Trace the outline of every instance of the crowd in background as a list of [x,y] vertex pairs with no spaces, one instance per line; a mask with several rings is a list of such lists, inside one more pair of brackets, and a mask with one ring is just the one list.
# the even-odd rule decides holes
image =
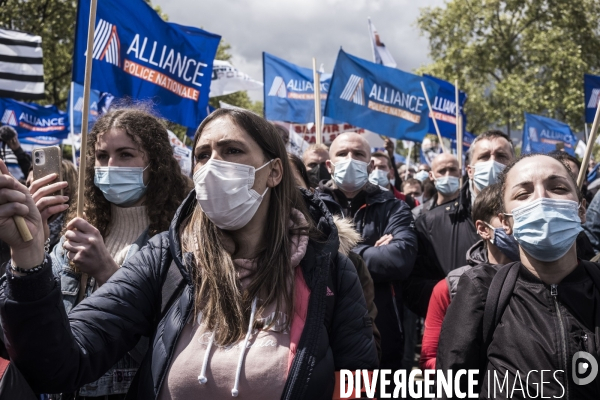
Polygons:
[[[529,383],[547,385],[546,393],[574,398],[598,398],[600,382],[581,387],[573,383],[571,359],[578,350],[598,356],[600,283],[596,253],[600,255],[600,195],[595,194],[593,183],[580,190],[575,181],[582,163],[563,151],[518,157],[507,135],[495,130],[479,133],[467,153],[463,172],[455,155],[442,152],[430,164],[399,165],[394,162],[394,143],[386,139],[384,152],[373,152],[362,134],[342,133],[328,146],[313,143],[300,157],[286,153],[286,130],[244,110],[215,111],[198,127],[193,146],[193,177],[184,177],[175,159],[164,124],[145,109],[116,108],[101,117],[90,131],[85,176],[85,218],[76,218],[77,172],[71,163],[63,160],[63,182],[51,175],[34,181],[16,138],[0,135],[15,153],[27,181],[27,188],[8,176],[0,177],[0,248],[5,271],[0,306],[4,336],[1,353],[35,398],[74,399],[162,399],[215,398],[332,398],[335,371],[362,369],[410,370],[417,366],[442,372],[466,369],[507,374],[544,369],[561,371],[550,384],[537,375]],[[11,219],[12,215],[24,215],[35,240],[23,243]],[[489,398],[489,388],[479,384],[480,397]],[[420,356],[414,356],[422,337]]]

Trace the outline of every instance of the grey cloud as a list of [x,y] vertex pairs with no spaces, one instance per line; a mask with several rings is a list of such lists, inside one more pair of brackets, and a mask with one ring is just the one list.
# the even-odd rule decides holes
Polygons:
[[[265,51],[302,66],[312,67],[312,57],[316,57],[319,65],[323,62],[326,72],[332,72],[340,46],[349,53],[369,60],[373,59],[366,19],[370,16],[382,39],[394,57],[400,70],[411,71],[429,62],[427,38],[421,36],[416,24],[420,7],[443,6],[444,0],[354,0],[350,1],[328,0],[154,0],[153,4],[160,5],[171,21],[181,24],[199,27],[221,35],[232,47],[233,64],[257,80],[262,80],[262,52]],[[262,91],[250,91],[251,98],[262,101]]]

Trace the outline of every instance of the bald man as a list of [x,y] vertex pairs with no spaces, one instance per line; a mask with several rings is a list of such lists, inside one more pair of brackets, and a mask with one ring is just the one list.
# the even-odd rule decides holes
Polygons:
[[470,203],[465,196],[461,197],[460,176],[457,159],[453,155],[444,153],[437,156],[432,162],[430,174],[430,178],[434,183],[438,193],[421,207],[420,213],[415,222],[419,243],[419,253],[415,267],[406,284],[405,290],[410,293],[410,298],[416,301],[417,313],[424,317],[427,311],[428,302],[435,284],[446,277],[449,272],[467,264],[466,254],[469,249],[478,242],[479,238],[471,217]]
[[401,368],[404,348],[404,341],[401,329],[401,305],[394,296],[394,283],[402,281],[407,278],[413,268],[417,250],[417,241],[410,209],[404,202],[395,198],[392,192],[369,182],[368,177],[373,168],[369,143],[360,135],[355,133],[345,133],[338,136],[331,145],[327,165],[333,179],[329,182],[320,184],[317,193],[332,213],[353,219],[356,229],[364,240],[352,250],[357,254],[362,256],[373,279],[375,291],[375,302],[378,312],[375,322],[381,334],[381,343],[382,353],[381,368],[397,370]]

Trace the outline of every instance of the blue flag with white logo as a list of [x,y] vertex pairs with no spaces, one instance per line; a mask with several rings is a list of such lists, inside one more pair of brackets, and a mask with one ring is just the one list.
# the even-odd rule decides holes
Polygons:
[[585,74],[584,77],[585,110],[585,123],[591,123],[593,122],[600,97],[600,76]]
[[[313,69],[301,67],[267,53],[263,51],[264,95],[264,110],[266,120],[281,121],[303,124],[315,122],[314,89]],[[321,74],[320,81],[321,108],[324,109],[331,78],[331,74]]]
[[559,149],[563,149],[568,153],[574,156],[577,139],[570,129],[569,125],[546,117],[525,113],[525,122],[523,131],[522,148],[522,154],[534,153],[547,153]]
[[[451,139],[456,139],[456,103],[455,86],[449,82],[430,75],[424,74],[423,76],[431,80],[439,85],[439,89],[435,98],[431,100],[432,104],[433,115],[436,119],[441,136]],[[463,132],[466,132],[466,115],[464,114],[463,107],[467,97],[465,92],[459,91],[459,103],[463,126]],[[432,134],[436,134],[435,126],[430,112],[429,121],[429,128],[428,133]]]
[[[75,134],[81,133],[81,129],[83,110],[83,86],[77,83],[73,83],[73,90],[70,92],[68,101],[69,107],[69,117],[72,122],[73,129]],[[96,90],[90,90],[89,123],[89,128],[91,128],[99,116],[99,104],[101,93]]]
[[[129,97],[135,100],[152,100],[160,116],[184,126],[195,127],[200,123],[208,102],[213,64],[220,36],[199,29],[165,22],[144,0],[103,0],[98,2],[93,48],[90,53],[93,58],[92,88],[101,92],[107,92],[117,97]],[[72,81],[83,84],[84,79],[90,0],[80,0],[78,9]]]
[[8,125],[14,128],[18,132],[19,139],[27,137],[40,136],[51,136],[60,139],[67,138],[69,131],[69,122],[67,113],[59,110],[56,106],[43,106],[33,103],[27,103],[5,98],[0,98],[0,113],[1,117],[0,121],[2,125]]
[[407,140],[421,142],[428,131],[429,125],[428,116],[429,112],[421,85],[423,81],[430,100],[434,98],[438,90],[438,84],[426,78],[374,63],[352,56],[340,50],[335,66],[325,110],[325,116],[352,124],[386,136]]

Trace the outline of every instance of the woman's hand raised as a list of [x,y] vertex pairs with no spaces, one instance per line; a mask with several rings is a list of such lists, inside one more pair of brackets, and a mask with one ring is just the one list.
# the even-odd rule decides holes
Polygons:
[[69,199],[67,196],[57,195],[53,194],[68,187],[67,181],[51,183],[53,181],[57,179],[57,174],[51,174],[49,175],[32,182],[29,190],[40,213],[42,219],[45,239],[48,239],[49,235],[48,219],[53,215],[62,213],[69,207],[67,203]]
[[95,278],[100,286],[106,282],[119,267],[114,261],[104,243],[102,236],[99,231],[85,220],[81,218],[75,218],[68,223],[65,235],[66,240],[63,245],[64,248],[67,253],[67,258],[73,262],[81,272],[87,273]]
[[[28,189],[9,174],[8,170],[4,162],[0,159],[0,170],[2,174],[0,177],[0,239],[9,245],[11,249],[13,264],[22,268],[27,269],[32,268],[42,263],[44,259],[44,235],[41,216]],[[13,219],[14,216],[22,216],[33,237],[32,241],[24,242]]]

